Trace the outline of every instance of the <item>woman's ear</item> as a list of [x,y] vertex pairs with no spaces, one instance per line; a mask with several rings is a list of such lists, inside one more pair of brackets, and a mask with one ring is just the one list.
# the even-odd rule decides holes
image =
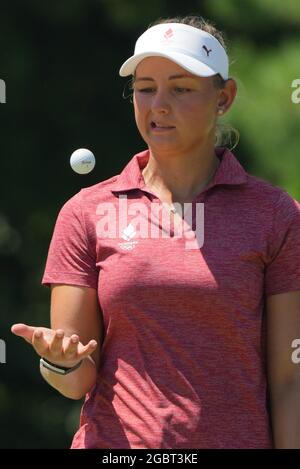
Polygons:
[[229,78],[226,82],[224,87],[220,89],[220,92],[218,102],[217,112],[219,115],[224,113],[228,111],[232,104],[234,100],[237,93],[237,85],[235,80],[231,78]]

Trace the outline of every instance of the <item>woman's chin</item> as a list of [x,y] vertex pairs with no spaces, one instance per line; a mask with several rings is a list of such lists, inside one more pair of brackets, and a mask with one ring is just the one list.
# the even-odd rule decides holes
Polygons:
[[178,141],[177,141],[170,139],[156,138],[152,138],[147,140],[147,142],[148,146],[156,149],[165,150],[179,150],[181,146]]

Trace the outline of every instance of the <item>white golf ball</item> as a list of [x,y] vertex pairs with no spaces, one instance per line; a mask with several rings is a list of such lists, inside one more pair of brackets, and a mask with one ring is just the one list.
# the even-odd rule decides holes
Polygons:
[[72,168],[76,173],[81,174],[87,174],[93,170],[95,166],[96,161],[95,160],[94,154],[89,150],[84,148],[80,148],[73,152],[70,159],[70,164]]

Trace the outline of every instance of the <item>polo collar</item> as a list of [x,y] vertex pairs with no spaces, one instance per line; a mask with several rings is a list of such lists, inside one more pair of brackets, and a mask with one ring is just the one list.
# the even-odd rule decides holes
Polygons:
[[[235,185],[245,184],[247,181],[247,174],[232,152],[226,148],[221,148],[216,148],[216,154],[221,162],[212,180],[203,192],[206,191],[214,186],[222,184]],[[149,158],[149,149],[147,149],[133,156],[133,157],[118,176],[111,190],[113,192],[122,192],[137,189],[144,190],[145,182],[142,173],[143,168],[146,166]]]

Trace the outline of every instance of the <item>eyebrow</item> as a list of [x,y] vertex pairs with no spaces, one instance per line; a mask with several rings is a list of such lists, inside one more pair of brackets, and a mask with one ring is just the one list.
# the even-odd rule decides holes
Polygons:
[[[173,75],[169,77],[169,80],[184,78],[190,78],[194,80],[196,79],[193,76],[185,74],[176,74],[178,75]],[[151,77],[139,77],[141,78],[137,78],[133,81],[137,82],[140,81],[156,81]]]

